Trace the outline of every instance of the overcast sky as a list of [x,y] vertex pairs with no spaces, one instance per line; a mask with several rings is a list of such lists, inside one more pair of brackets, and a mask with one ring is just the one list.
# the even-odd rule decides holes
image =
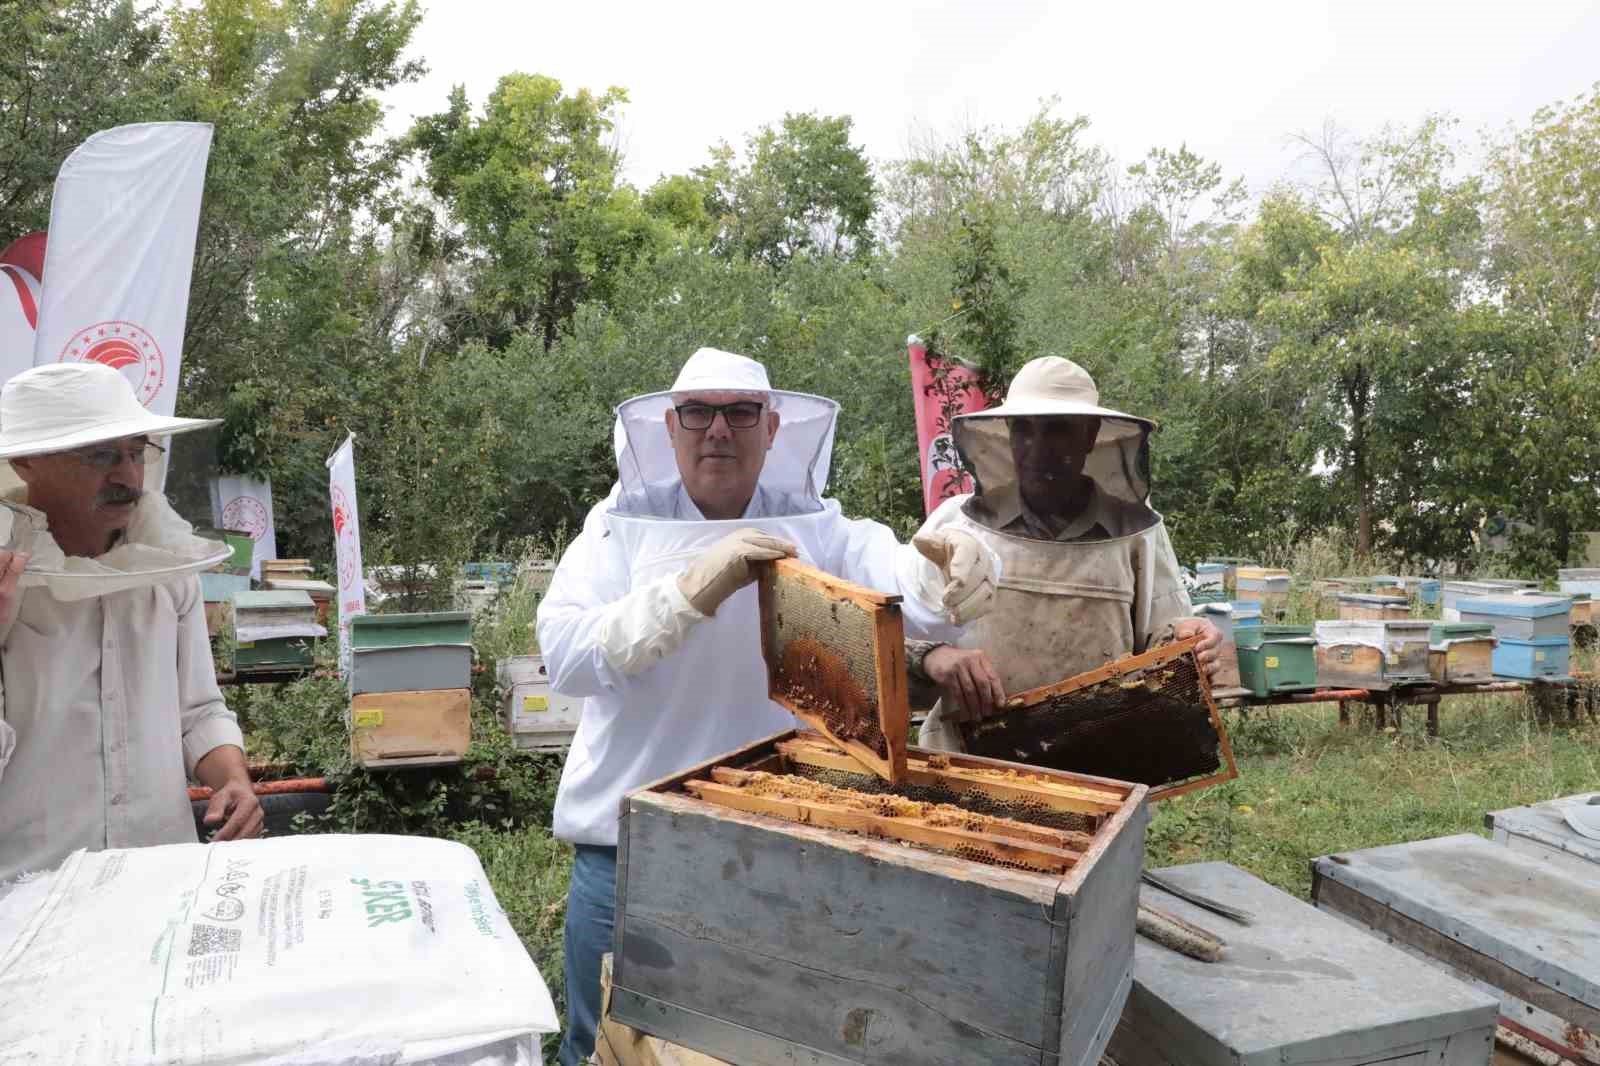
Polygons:
[[723,139],[740,146],[746,134],[792,110],[852,115],[858,142],[877,160],[901,156],[919,129],[947,133],[978,124],[1020,125],[1046,96],[1059,95],[1062,115],[1087,114],[1091,140],[1129,163],[1154,146],[1187,145],[1260,191],[1294,167],[1298,154],[1285,140],[1296,130],[1316,131],[1327,117],[1360,134],[1442,109],[1459,117],[1464,136],[1526,120],[1536,108],[1585,92],[1600,78],[1600,0],[1528,0],[1524,3],[1288,0],[1266,3],[1059,2],[834,0],[641,3],[433,0],[413,45],[431,67],[425,80],[390,93],[389,129],[398,133],[414,115],[442,109],[451,85],[463,84],[477,109],[504,73],[520,70],[556,76],[568,90],[621,86],[631,95],[620,130],[629,179],[641,186],[704,162],[708,145]]

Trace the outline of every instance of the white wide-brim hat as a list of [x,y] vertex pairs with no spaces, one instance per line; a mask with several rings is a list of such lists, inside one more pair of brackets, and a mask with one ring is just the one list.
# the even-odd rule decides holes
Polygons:
[[121,372],[99,363],[61,363],[29,369],[15,376],[0,389],[0,460],[56,453],[134,436],[170,436],[218,425],[222,420],[167,417],[153,414],[142,406]]
[[958,417],[973,420],[1014,417],[1060,416],[1085,416],[1122,420],[1151,428],[1155,426],[1151,420],[1101,406],[1097,387],[1089,373],[1072,361],[1056,356],[1035,358],[1020,369],[1013,379],[1002,404]]

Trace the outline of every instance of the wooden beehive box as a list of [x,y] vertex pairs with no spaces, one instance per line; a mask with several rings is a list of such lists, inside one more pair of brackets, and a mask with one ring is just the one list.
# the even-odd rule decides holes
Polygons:
[[769,674],[769,695],[813,728],[832,739],[880,777],[898,783],[904,776],[910,712],[904,631],[898,596],[888,595],[839,579],[795,559],[762,564],[758,580],[762,648]]
[[1430,673],[1435,681],[1442,683],[1469,684],[1493,681],[1493,654],[1495,643],[1492,626],[1462,623],[1435,623],[1430,629]]
[[1314,860],[1312,893],[1315,904],[1499,998],[1501,1025],[1574,1063],[1600,1064],[1600,879],[1571,876],[1544,861],[1472,835],[1458,835],[1339,854]]
[[[1092,1065],[1122,1010],[1131,980],[1135,915],[1147,817],[1144,787],[912,748],[902,785],[889,786],[818,734],[789,732],[768,739],[635,791],[624,800],[619,832],[612,1019],[670,1042],[736,1063]],[[868,794],[868,808],[767,792],[755,773],[785,774],[802,788],[835,782]],[[902,804],[926,800],[958,803],[962,813],[909,817]],[[1022,824],[1000,834],[992,819],[1001,813]]]
[[350,703],[351,759],[358,765],[371,769],[454,764],[466,753],[471,739],[471,692],[467,688],[355,694]]
[[1205,964],[1142,937],[1136,944],[1134,989],[1107,1051],[1118,1066],[1378,1066],[1463,1066],[1487,1063],[1499,1009],[1495,997],[1437,973],[1426,964],[1227,863],[1211,862],[1163,869],[1160,876],[1177,887],[1251,912],[1252,925],[1240,925],[1146,884],[1142,901],[1214,933],[1228,943],[1222,960]]
[[1404,596],[1377,595],[1361,593],[1348,593],[1337,596],[1339,621],[1369,621],[1402,620],[1410,617],[1410,601]]
[[1494,840],[1516,851],[1541,859],[1555,868],[1584,879],[1600,881],[1600,842],[1577,832],[1565,819],[1565,807],[1590,804],[1600,793],[1584,793],[1541,803],[1491,812],[1485,814],[1485,824],[1492,831]]
[[1320,621],[1315,624],[1317,643],[1317,684],[1329,688],[1364,688],[1372,690],[1387,690],[1396,685],[1428,683],[1432,680],[1429,661],[1431,624],[1426,621]]

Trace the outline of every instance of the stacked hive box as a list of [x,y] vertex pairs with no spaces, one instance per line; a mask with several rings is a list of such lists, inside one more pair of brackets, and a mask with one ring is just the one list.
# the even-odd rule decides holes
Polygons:
[[1600,841],[1574,829],[1567,817],[1569,808],[1593,805],[1600,801],[1600,793],[1584,793],[1537,804],[1490,812],[1485,817],[1485,824],[1492,831],[1495,842],[1548,863],[1554,868],[1586,880],[1600,879]]
[[1237,570],[1237,590],[1240,597],[1254,599],[1261,604],[1263,616],[1270,620],[1281,618],[1287,607],[1290,578],[1289,571],[1278,569],[1240,566]]
[[471,741],[470,694],[472,655],[470,616],[463,612],[411,614],[357,615],[351,623],[350,716],[353,760],[358,764],[371,768],[458,762]]
[[1317,661],[1317,681],[1320,686],[1336,688],[1356,687],[1382,691],[1399,685],[1428,683],[1432,679],[1429,671],[1430,623],[1425,621],[1323,621],[1316,623]]
[[307,560],[267,560],[262,563],[262,585],[265,589],[281,591],[301,591],[310,596],[315,605],[319,624],[328,625],[331,609],[338,592],[332,584],[314,578],[312,568]]
[[1487,1063],[1498,1011],[1496,998],[1436,972],[1427,965],[1226,863],[1206,863],[1160,870],[1162,879],[1180,888],[1251,912],[1251,925],[1240,925],[1148,885],[1142,888],[1142,903],[1164,910],[1227,941],[1226,953],[1218,963],[1201,962],[1142,938],[1135,945],[1134,987],[1107,1054],[1119,1066],[1171,1066],[1293,1063],[1308,1066],[1372,1066],[1428,1063],[1455,1066]]
[[1240,566],[1256,566],[1256,560],[1242,557],[1213,557],[1206,560],[1203,565],[1219,565],[1223,567],[1224,591],[1228,597],[1236,597],[1238,592],[1237,571]]
[[1459,609],[1462,623],[1492,624],[1497,643],[1494,652],[1494,673],[1499,676],[1517,679],[1560,678],[1567,677],[1570,651],[1569,617],[1571,600],[1563,597],[1528,595],[1476,596],[1463,602]]
[[1384,595],[1365,593],[1342,593],[1337,598],[1339,621],[1378,621],[1407,619],[1410,615],[1410,602],[1405,596]]
[[1430,673],[1436,682],[1451,684],[1476,684],[1493,681],[1493,650],[1495,646],[1493,627],[1487,624],[1467,623],[1434,623],[1430,629]]
[[516,746],[524,750],[554,751],[569,748],[581,719],[583,699],[560,695],[551,689],[547,671],[540,655],[503,658],[497,665],[497,680],[503,696],[505,722]]
[[1600,624],[1594,609],[1594,600],[1600,593],[1600,568],[1576,568],[1559,570],[1559,588],[1562,593],[1573,597],[1571,623],[1574,628],[1585,626],[1593,628]]
[[312,641],[326,636],[326,630],[316,622],[315,605],[306,593],[289,591],[242,591],[234,593],[232,604],[235,647],[235,669],[240,675],[309,668],[312,664]]
[[1316,643],[1310,626],[1262,625],[1235,630],[1235,636],[1239,657],[1241,684],[1260,697],[1282,692],[1314,690],[1317,682]]

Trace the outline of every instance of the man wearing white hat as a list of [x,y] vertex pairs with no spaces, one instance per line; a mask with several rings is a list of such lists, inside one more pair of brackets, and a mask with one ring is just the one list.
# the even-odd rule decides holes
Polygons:
[[1197,655],[1203,667],[1215,671],[1221,635],[1211,623],[1194,618],[1162,517],[1150,507],[1148,438],[1154,423],[1102,406],[1091,375],[1067,359],[1046,356],[1029,362],[1017,373],[1001,406],[954,418],[952,437],[977,490],[945,501],[925,522],[919,537],[961,530],[977,537],[1000,558],[1003,572],[991,611],[962,635],[960,646],[913,644],[908,657],[913,668],[940,686],[943,694],[918,736],[920,746],[951,750],[962,749],[960,725],[996,712],[1006,695],[1057,682],[1126,655],[1142,652],[1161,639],[1202,635]]
[[158,467],[162,450],[156,440],[217,423],[149,414],[119,371],[92,362],[35,367],[12,378],[0,392],[0,460],[9,461],[11,477],[0,478],[0,882],[22,871],[53,867],[74,850],[190,842],[197,840],[185,786],[189,777],[215,789],[206,817],[219,840],[258,835],[263,817],[245,771],[242,735],[216,684],[197,573],[225,559],[227,546],[196,537],[159,492],[144,492],[147,471]]
[[585,698],[581,722],[564,767],[554,811],[554,833],[577,846],[564,930],[568,1020],[560,1061],[571,1066],[592,1052],[600,998],[599,961],[611,944],[619,805],[627,791],[796,724],[794,717],[767,697],[768,682],[759,642],[753,562],[792,556],[862,585],[904,594],[903,617],[912,634],[952,639],[960,625],[986,610],[994,588],[994,561],[970,533],[952,530],[925,542],[941,567],[899,544],[884,525],[843,517],[836,501],[824,499],[838,405],[829,399],[772,389],[764,366],[742,355],[701,348],[684,365],[671,391],[638,397],[618,407],[615,438],[620,477],[609,498],[595,507],[561,561],[538,613],[538,639],[555,691]]

